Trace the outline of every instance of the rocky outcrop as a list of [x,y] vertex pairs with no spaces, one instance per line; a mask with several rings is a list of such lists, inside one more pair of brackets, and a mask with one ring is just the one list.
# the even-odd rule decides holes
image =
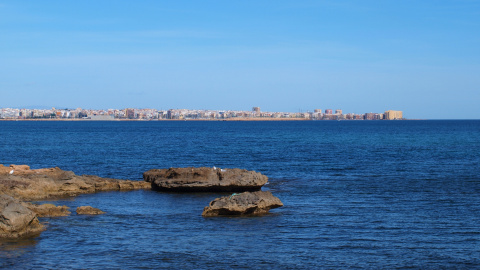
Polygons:
[[26,207],[19,201],[10,196],[4,194],[0,194],[0,239],[12,239],[33,236],[40,234],[44,230],[44,226],[40,224],[35,213]]
[[278,197],[273,196],[271,192],[258,191],[256,192],[246,192],[239,194],[233,194],[229,196],[218,198],[210,202],[209,206],[205,207],[202,216],[206,217],[219,216],[237,216],[260,215],[267,214],[270,209],[281,207],[283,204]]
[[141,181],[122,180],[85,175],[79,176],[70,171],[64,171],[57,167],[51,168],[31,170],[27,165],[12,165],[8,167],[0,165],[0,188],[4,193],[23,200],[40,200],[52,197],[75,196],[80,194],[91,193],[102,191],[106,191],[144,189],[151,189],[151,184]]
[[90,206],[79,206],[81,207],[77,207],[76,212],[79,215],[98,215],[106,213],[100,210],[101,209],[94,208]]
[[[75,196],[80,194],[100,192],[101,191],[122,191],[138,189],[151,189],[151,184],[143,181],[134,181],[105,178],[94,176],[85,175],[79,176],[70,171],[64,171],[57,167],[51,168],[31,170],[29,166],[25,165],[11,165],[7,167],[0,164],[0,204],[0,238],[14,238],[34,236],[39,234],[45,228],[39,222],[37,217],[46,217],[67,216],[71,214],[67,206],[56,206],[52,204],[43,204],[41,205],[17,201],[17,199],[30,201],[47,199],[53,197]],[[105,212],[90,207],[85,209],[77,209],[77,213],[88,214],[101,214]]]
[[68,216],[72,213],[68,210],[70,208],[66,206],[57,206],[49,203],[40,205],[38,204],[27,203],[23,203],[27,208],[36,213],[38,217],[53,217]]
[[205,167],[195,168],[192,167],[188,168],[151,169],[143,174],[144,180],[152,184],[152,188],[156,190],[165,191],[183,192],[212,191],[235,192],[260,190],[263,185],[267,183],[268,177],[254,171],[249,171],[241,169],[231,169],[209,168]]

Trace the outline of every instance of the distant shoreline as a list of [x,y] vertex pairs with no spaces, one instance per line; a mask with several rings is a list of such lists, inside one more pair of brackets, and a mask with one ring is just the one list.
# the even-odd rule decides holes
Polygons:
[[305,118],[237,118],[215,119],[112,119],[108,120],[102,119],[103,120],[89,119],[76,119],[48,118],[43,119],[0,119],[0,121],[110,121],[140,121],[144,122],[155,121],[312,121],[311,119]]
[[[11,122],[20,121],[44,121],[48,122],[53,121],[69,121],[74,122],[78,121],[93,122],[113,122],[117,121],[132,122],[140,122],[173,121],[178,121],[176,122],[185,121],[247,121],[308,121],[371,121],[402,121],[425,120],[444,120],[442,119],[400,119],[390,120],[380,119],[376,120],[354,119],[329,119],[321,120],[305,118],[237,118],[215,119],[112,119],[108,120],[104,119],[81,119],[75,118],[71,119],[55,118],[46,118],[44,119],[0,119],[0,121],[7,121]],[[476,120],[474,119],[445,119],[448,120]]]
[[[102,119],[73,119],[51,118],[52,119],[47,118],[45,119],[0,119],[0,121],[8,121],[12,122],[17,121],[44,121],[48,122],[53,121],[69,121],[74,122],[78,121],[93,122],[113,122],[117,121],[132,122],[145,122],[168,121],[178,121],[176,122],[185,121],[235,121],[273,121],[368,121],[401,121],[424,120],[442,120],[440,119],[402,119],[388,120],[382,119],[376,120],[354,119],[341,119],[315,120],[307,118],[237,118],[215,119],[112,119],[108,120]],[[458,120],[464,120],[462,119],[455,119]]]

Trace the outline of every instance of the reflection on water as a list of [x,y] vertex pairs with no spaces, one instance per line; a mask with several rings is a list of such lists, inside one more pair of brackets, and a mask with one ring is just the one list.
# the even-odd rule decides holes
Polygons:
[[0,258],[13,258],[21,256],[37,245],[38,241],[34,238],[26,238],[28,239],[12,240],[0,240]]

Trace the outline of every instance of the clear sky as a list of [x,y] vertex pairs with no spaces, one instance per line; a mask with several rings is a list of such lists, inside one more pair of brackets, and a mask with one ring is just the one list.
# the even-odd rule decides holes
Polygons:
[[127,107],[165,109],[173,108],[250,110],[255,105],[266,111],[312,111],[316,109],[342,109],[344,113],[382,112],[389,109],[402,110],[406,118],[469,118],[480,119],[480,0],[357,0],[228,0],[208,1],[113,0],[49,1],[0,0],[0,107],[42,107],[102,109]]

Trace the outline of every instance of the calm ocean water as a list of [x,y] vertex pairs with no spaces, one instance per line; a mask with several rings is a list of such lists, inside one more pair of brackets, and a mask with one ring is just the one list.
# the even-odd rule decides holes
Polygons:
[[72,207],[90,205],[104,210],[108,214],[97,216],[76,216],[40,219],[48,224],[48,230],[35,239],[0,244],[0,268],[25,269],[160,269],[165,268],[188,269],[222,269],[233,268],[266,269],[377,268],[465,269],[480,268],[480,121],[358,121],[260,122],[0,122],[0,164],[29,164],[32,168],[57,167],[80,174],[89,174],[124,179],[141,180],[143,172],[153,168],[200,166],[227,168],[243,168],[261,172],[269,177],[269,184],[264,187],[282,200],[285,206],[274,210],[268,216],[243,218],[201,218],[201,212],[210,201],[224,194],[175,194],[150,191],[110,192],[85,195],[52,203]]

